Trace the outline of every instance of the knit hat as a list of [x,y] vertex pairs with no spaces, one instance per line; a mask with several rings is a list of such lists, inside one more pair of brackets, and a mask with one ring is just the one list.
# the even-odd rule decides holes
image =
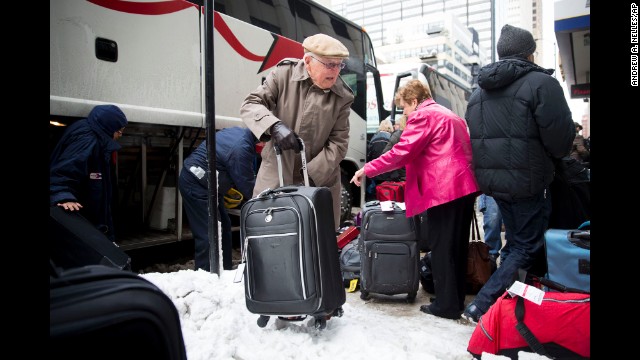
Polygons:
[[502,27],[500,37],[497,44],[497,51],[499,58],[510,57],[516,57],[526,59],[529,55],[533,54],[536,48],[536,44],[531,33],[526,30],[506,24]]
[[128,122],[126,117],[120,108],[114,105],[97,105],[92,109],[87,118],[88,123],[95,129],[100,129],[103,133],[109,137],[113,137],[114,132],[119,130],[126,126]]

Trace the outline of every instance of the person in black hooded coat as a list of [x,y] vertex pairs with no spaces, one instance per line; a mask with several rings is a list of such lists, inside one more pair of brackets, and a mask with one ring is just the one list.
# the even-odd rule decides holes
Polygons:
[[59,206],[68,211],[77,211],[92,223],[112,241],[116,241],[111,208],[112,195],[111,164],[112,154],[122,147],[117,141],[121,136],[128,121],[121,109],[114,105],[98,105],[93,108],[86,119],[79,120],[68,127],[52,152],[50,158],[50,206]]
[[497,50],[500,60],[482,67],[478,77],[478,88],[470,96],[465,117],[468,123],[472,147],[473,165],[478,184],[482,192],[494,198],[501,212],[507,233],[511,234],[503,249],[510,254],[463,312],[463,317],[476,322],[513,282],[519,268],[529,270],[544,254],[544,233],[547,229],[551,208],[551,194],[549,187],[554,177],[554,162],[569,154],[575,135],[575,130],[572,115],[558,80],[552,77],[553,70],[540,67],[533,62],[536,44],[530,32],[507,24],[502,29],[497,45]]

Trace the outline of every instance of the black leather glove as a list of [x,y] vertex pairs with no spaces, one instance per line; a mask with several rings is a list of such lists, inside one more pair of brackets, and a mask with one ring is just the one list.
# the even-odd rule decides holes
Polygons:
[[283,123],[279,121],[272,125],[270,132],[271,136],[275,143],[279,146],[281,150],[288,150],[293,149],[297,153],[299,153],[301,149],[295,133]]

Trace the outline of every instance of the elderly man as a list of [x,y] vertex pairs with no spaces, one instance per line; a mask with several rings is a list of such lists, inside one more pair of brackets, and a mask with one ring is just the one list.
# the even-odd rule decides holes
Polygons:
[[296,134],[304,141],[309,179],[313,186],[324,186],[329,188],[333,197],[335,228],[339,227],[341,186],[340,163],[346,155],[349,138],[349,119],[350,107],[354,100],[353,92],[339,76],[340,71],[346,64],[342,61],[350,55],[347,49],[340,41],[324,34],[316,34],[305,39],[302,45],[304,49],[304,59],[283,59],[270,73],[264,82],[247,96],[240,109],[242,120],[258,139],[267,142],[261,155],[262,161],[258,172],[253,194],[255,196],[267,188],[275,188],[279,186],[279,181],[276,158],[273,143],[278,144],[283,151],[282,156],[283,177],[285,184],[298,184],[303,182],[301,171],[300,147],[296,139]]

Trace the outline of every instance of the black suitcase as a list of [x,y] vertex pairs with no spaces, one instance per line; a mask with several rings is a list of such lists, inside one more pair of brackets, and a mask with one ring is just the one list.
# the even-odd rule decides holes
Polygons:
[[360,285],[361,299],[366,300],[370,299],[370,293],[375,293],[387,295],[407,294],[407,302],[414,303],[419,286],[419,253],[416,229],[413,217],[407,218],[406,212],[393,202],[393,211],[383,211],[378,200],[365,203],[363,210],[363,217],[360,236],[361,264]]
[[178,312],[170,298],[155,285],[135,273],[101,265],[90,265],[82,267],[65,270],[52,266],[52,273],[50,277],[50,332],[48,357],[68,360],[103,359],[131,359],[178,360],[187,359]]
[[[302,148],[301,154],[306,186],[282,186],[273,190],[267,189],[256,197],[247,201],[241,208],[240,235],[243,244],[242,263],[238,271],[244,266],[245,297],[247,309],[254,314],[259,314],[258,326],[265,327],[271,315],[286,316],[314,316],[316,329],[324,329],[327,315],[341,316],[346,297],[342,281],[333,215],[332,195],[327,187],[309,187],[303,141],[299,138]],[[280,149],[276,148],[280,183],[283,184]]]
[[66,269],[88,265],[103,265],[126,270],[131,270],[131,260],[129,256],[111,241],[90,222],[76,211],[70,212],[58,206],[50,206],[49,229],[49,256],[57,266]]

